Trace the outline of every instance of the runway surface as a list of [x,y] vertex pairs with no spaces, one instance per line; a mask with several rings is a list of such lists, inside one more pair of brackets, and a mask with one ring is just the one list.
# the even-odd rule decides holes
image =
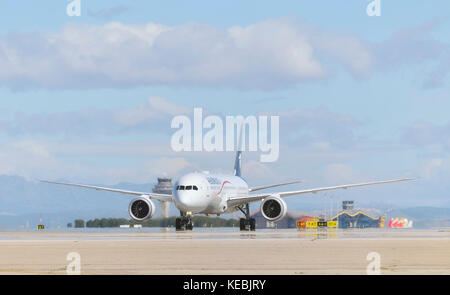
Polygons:
[[123,230],[91,231],[16,231],[0,232],[0,274],[65,274],[68,263],[67,255],[73,251],[81,255],[81,274],[291,274],[365,274],[368,264],[367,255],[372,252],[380,253],[381,274],[450,274],[450,230],[443,229],[435,230],[388,229],[316,231],[301,232],[295,229],[285,230],[263,230],[255,232],[243,232],[227,229],[198,229],[192,232],[177,232],[170,230],[127,229]]

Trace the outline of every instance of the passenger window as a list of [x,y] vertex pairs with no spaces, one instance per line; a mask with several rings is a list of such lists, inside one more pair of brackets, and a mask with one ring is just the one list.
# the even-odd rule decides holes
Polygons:
[[193,190],[198,191],[198,187],[197,186],[193,186]]
[[186,190],[192,190],[192,186],[186,186]]

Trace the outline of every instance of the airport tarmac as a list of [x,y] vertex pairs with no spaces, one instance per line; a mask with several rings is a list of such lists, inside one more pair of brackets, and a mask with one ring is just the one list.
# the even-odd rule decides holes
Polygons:
[[74,251],[81,255],[81,274],[122,274],[126,275],[141,274],[180,274],[184,275],[207,274],[293,274],[365,274],[368,264],[367,255],[372,252],[380,253],[380,268],[382,274],[450,274],[450,230],[443,229],[429,230],[396,229],[338,230],[321,231],[275,230],[262,230],[255,232],[240,232],[235,229],[197,229],[192,232],[176,232],[172,230],[138,229],[127,230],[85,231],[14,231],[0,232],[0,274],[66,274],[67,255]]

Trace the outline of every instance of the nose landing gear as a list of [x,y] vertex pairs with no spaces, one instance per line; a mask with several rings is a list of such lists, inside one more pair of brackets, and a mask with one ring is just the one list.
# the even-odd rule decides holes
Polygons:
[[183,212],[181,213],[181,217],[176,219],[176,231],[192,231],[194,226],[192,219],[192,215],[187,214]]

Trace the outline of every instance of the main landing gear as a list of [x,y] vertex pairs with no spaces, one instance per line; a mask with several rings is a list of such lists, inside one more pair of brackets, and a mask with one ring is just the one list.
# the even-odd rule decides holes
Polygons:
[[194,226],[192,219],[192,216],[182,212],[181,215],[181,217],[176,219],[176,231],[192,231]]
[[245,216],[245,218],[241,218],[240,221],[240,230],[243,231],[255,231],[256,229],[256,221],[253,217],[252,219],[250,213],[250,208],[249,204],[246,204],[245,207],[245,211],[242,207],[238,207],[238,208]]

